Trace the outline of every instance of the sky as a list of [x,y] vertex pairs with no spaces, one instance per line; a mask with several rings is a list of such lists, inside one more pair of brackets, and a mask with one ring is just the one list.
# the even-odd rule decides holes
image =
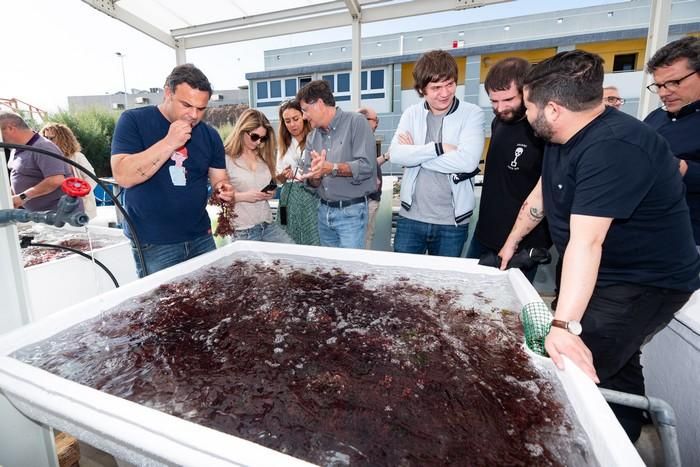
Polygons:
[[[162,86],[165,77],[175,64],[175,51],[119,21],[99,12],[80,0],[5,0],[0,3],[0,32],[3,44],[0,48],[0,98],[16,98],[51,112],[67,108],[67,96],[111,94],[123,90],[122,62],[115,52],[122,53],[127,89],[145,89]],[[245,73],[264,70],[264,50],[324,42],[330,35],[335,40],[351,39],[350,27],[337,29],[188,50],[187,61],[195,64],[205,72],[215,89],[233,89],[246,84]],[[422,17],[362,25],[362,37],[468,23],[493,19],[610,3],[610,0],[518,0],[474,9],[429,15]]]

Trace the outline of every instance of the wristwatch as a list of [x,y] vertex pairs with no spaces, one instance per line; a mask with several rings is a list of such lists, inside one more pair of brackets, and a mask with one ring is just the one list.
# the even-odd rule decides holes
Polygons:
[[574,320],[568,321],[553,319],[551,323],[552,326],[567,330],[572,334],[578,336],[582,333],[582,327],[579,321]]
[[28,195],[24,192],[18,194],[19,199],[23,202],[28,199]]
[[332,169],[331,171],[331,175],[332,177],[336,177],[338,174],[338,169],[339,167],[337,163],[333,163]]

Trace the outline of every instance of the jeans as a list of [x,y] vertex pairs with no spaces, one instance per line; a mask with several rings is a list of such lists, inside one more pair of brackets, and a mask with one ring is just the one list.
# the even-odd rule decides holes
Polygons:
[[236,230],[233,236],[235,240],[245,240],[271,242],[282,243],[295,243],[292,239],[279,224],[271,223],[260,223],[250,228],[242,230]]
[[458,225],[443,225],[426,223],[399,216],[394,241],[394,252],[425,254],[426,252],[430,255],[453,257],[460,257],[466,240],[468,236],[468,224]]
[[322,203],[320,204],[318,214],[318,226],[321,246],[329,246],[333,247],[362,249],[365,245],[365,238],[368,215],[367,201],[345,207],[330,207]]
[[[596,371],[600,381],[600,387],[644,396],[644,378],[640,361],[641,347],[647,337],[664,327],[687,301],[692,293],[683,291],[631,284],[595,288],[581,322],[583,331],[580,337],[592,353]],[[610,403],[611,408],[632,442],[636,441],[640,434],[643,421],[642,410]]]
[[[190,241],[182,242],[171,244],[142,244],[142,252],[147,266],[148,274],[150,274],[180,263],[205,253],[216,250],[214,239],[210,233]],[[131,244],[133,256],[136,264],[138,276],[141,278],[146,276],[135,245],[132,240]]]
[[[468,248],[466,256],[467,258],[480,259],[483,254],[489,252],[493,252],[491,253],[496,254],[499,252],[489,248],[484,245],[474,236],[471,241]],[[538,267],[536,264],[535,266],[529,269],[521,269],[521,271],[525,276],[530,283],[533,283]]]

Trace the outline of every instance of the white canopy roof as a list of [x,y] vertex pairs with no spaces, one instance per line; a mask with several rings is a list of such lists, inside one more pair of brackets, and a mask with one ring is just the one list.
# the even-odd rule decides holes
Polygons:
[[[459,10],[504,2],[512,0],[288,0],[281,1],[261,0],[198,0],[194,7],[191,0],[82,0],[98,10],[135,28],[176,50],[176,63],[185,63],[185,50],[195,48],[346,26],[352,26],[353,47],[352,64],[352,87],[359,90],[361,61],[360,50],[361,24],[453,10]],[[352,96],[352,106],[359,107],[359,92]]]
[[[185,63],[185,50],[196,48],[345,26],[352,26],[352,88],[359,89],[361,60],[360,52],[361,24],[448,11],[468,9],[513,0],[268,0],[197,0],[195,6],[191,0],[81,0],[98,10],[135,28],[176,50],[176,63]],[[651,0],[651,14],[647,45],[647,57],[666,42],[671,0]],[[642,92],[641,112],[648,112],[651,108],[654,97]],[[359,106],[359,93],[352,95],[353,107]]]
[[259,0],[199,0],[194,8],[191,0],[82,0],[87,4],[137,29],[171,47],[188,49],[283,35],[352,25],[353,21],[367,23],[453,10],[459,10],[503,2],[511,0],[288,0],[281,1]]

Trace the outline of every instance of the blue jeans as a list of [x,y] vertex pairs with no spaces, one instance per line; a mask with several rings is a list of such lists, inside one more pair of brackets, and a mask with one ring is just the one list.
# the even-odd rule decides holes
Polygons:
[[366,201],[346,207],[330,207],[322,203],[320,204],[318,214],[318,226],[321,246],[363,249],[365,244],[365,239],[368,215],[368,207]]
[[271,242],[282,243],[294,243],[293,239],[287,234],[285,230],[281,228],[279,224],[271,223],[260,223],[250,228],[242,230],[236,230],[233,236],[235,240],[245,240]]
[[468,224],[458,225],[443,225],[426,223],[399,216],[394,241],[394,251],[404,253],[425,254],[426,252],[430,255],[453,257],[460,257],[466,240],[468,236]]
[[[142,244],[142,251],[147,266],[148,274],[150,274],[180,263],[205,253],[216,250],[216,248],[212,234],[208,234],[189,241],[170,244]],[[131,244],[133,256],[136,264],[138,276],[143,277],[146,275],[140,260],[137,250],[132,240]]]
[[[480,259],[483,254],[489,252],[496,254],[499,252],[491,249],[484,245],[474,236],[471,241],[468,248],[466,256],[468,258]],[[535,266],[529,269],[521,269],[522,274],[523,273],[530,283],[533,283],[538,267],[536,264]]]

